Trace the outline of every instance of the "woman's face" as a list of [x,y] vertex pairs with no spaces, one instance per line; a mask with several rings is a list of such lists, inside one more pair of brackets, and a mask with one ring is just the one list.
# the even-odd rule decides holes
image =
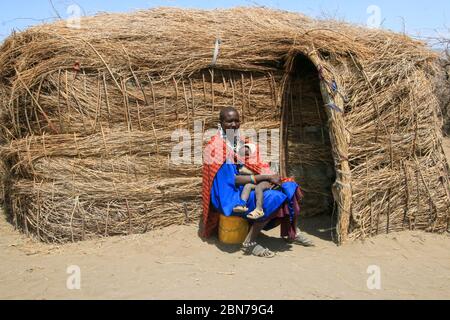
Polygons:
[[226,131],[229,130],[239,130],[240,128],[240,118],[238,112],[234,111],[230,111],[226,113],[221,124],[223,129]]

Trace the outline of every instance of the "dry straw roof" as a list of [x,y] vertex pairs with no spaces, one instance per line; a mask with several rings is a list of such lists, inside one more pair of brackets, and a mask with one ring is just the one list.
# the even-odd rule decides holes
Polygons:
[[[443,157],[437,100],[431,83],[437,56],[421,43],[401,34],[368,29],[334,21],[317,21],[298,14],[259,8],[240,8],[212,11],[160,8],[131,14],[105,14],[81,19],[81,29],[68,29],[64,21],[34,27],[9,37],[0,49],[0,100],[2,104],[2,158],[7,165],[8,177],[5,190],[8,210],[17,226],[45,241],[75,241],[97,236],[133,233],[196,220],[200,215],[201,168],[195,165],[175,166],[167,160],[173,144],[170,138],[173,128],[192,128],[194,120],[202,120],[208,128],[214,127],[220,106],[233,104],[240,108],[247,125],[257,128],[279,128],[282,124],[285,97],[296,57],[301,53],[313,62],[327,86],[323,91],[324,100],[336,107],[326,107],[337,179],[333,189],[339,220],[337,230],[340,242],[381,233],[416,228],[439,232],[448,229],[450,200],[448,167]],[[211,66],[215,43],[221,39],[220,55],[215,66]],[[337,91],[331,88],[334,81]]]
[[[148,11],[142,11],[131,14],[105,14],[81,19],[81,29],[68,29],[65,21],[34,27],[7,40],[2,49],[0,72],[1,78],[15,77],[14,68],[22,69],[21,75],[27,86],[32,86],[44,74],[58,71],[62,68],[72,68],[75,57],[83,61],[83,67],[88,70],[108,69],[116,73],[129,73],[129,65],[133,66],[135,73],[149,73],[169,79],[178,76],[190,74],[210,66],[215,42],[218,38],[222,40],[221,54],[216,66],[221,69],[263,71],[276,69],[274,63],[287,55],[310,50],[312,45],[324,52],[346,55],[352,53],[360,59],[384,59],[389,58],[404,59],[405,63],[415,60],[425,61],[436,57],[433,53],[425,49],[421,43],[402,35],[379,30],[372,30],[334,21],[317,21],[295,13],[255,8],[241,8],[209,11],[162,8]],[[20,65],[16,59],[16,54],[20,54]]]

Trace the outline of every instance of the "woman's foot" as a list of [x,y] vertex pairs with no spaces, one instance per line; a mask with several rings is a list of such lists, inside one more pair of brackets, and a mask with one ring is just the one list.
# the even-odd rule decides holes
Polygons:
[[265,216],[265,215],[264,211],[259,209],[256,209],[248,215],[247,216],[248,219],[257,220]]
[[252,243],[244,243],[243,248],[243,249],[246,254],[253,255],[257,257],[268,258],[272,258],[276,256],[276,254],[268,249],[263,247],[255,242],[250,242]]
[[238,206],[234,208],[233,211],[235,213],[244,213],[248,212],[248,208],[244,206]]
[[296,238],[293,240],[288,240],[289,243],[300,245],[306,247],[315,247],[315,246],[314,242],[307,237],[297,228]]

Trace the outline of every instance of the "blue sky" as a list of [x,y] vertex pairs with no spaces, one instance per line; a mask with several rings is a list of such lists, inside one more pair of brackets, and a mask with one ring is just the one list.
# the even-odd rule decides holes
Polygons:
[[[122,0],[53,0],[54,7],[60,16],[65,19],[69,16],[68,9],[70,5],[77,4],[82,10],[82,14],[91,15],[101,11],[114,12],[128,12],[138,9],[149,8],[157,6],[167,6],[203,8],[221,8],[237,6],[247,6],[258,5],[298,12],[314,17],[333,17],[355,23],[367,25],[376,14],[381,23],[381,27],[401,32],[406,31],[409,35],[424,37],[433,37],[440,34],[450,36],[450,0],[430,0],[426,1],[410,0],[346,0],[230,0],[226,1],[200,0]],[[0,42],[14,30],[23,30],[28,26],[52,20],[56,15],[49,0],[17,0],[13,1],[2,1],[0,12]]]

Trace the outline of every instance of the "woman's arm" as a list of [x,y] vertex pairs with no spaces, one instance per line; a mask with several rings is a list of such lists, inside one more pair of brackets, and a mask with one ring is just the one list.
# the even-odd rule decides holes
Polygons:
[[[276,185],[281,185],[281,180],[280,176],[276,175],[255,175],[256,182],[258,183],[266,181]],[[246,176],[238,175],[236,176],[235,177],[235,182],[236,186],[239,186],[248,184],[253,183],[251,176]]]

